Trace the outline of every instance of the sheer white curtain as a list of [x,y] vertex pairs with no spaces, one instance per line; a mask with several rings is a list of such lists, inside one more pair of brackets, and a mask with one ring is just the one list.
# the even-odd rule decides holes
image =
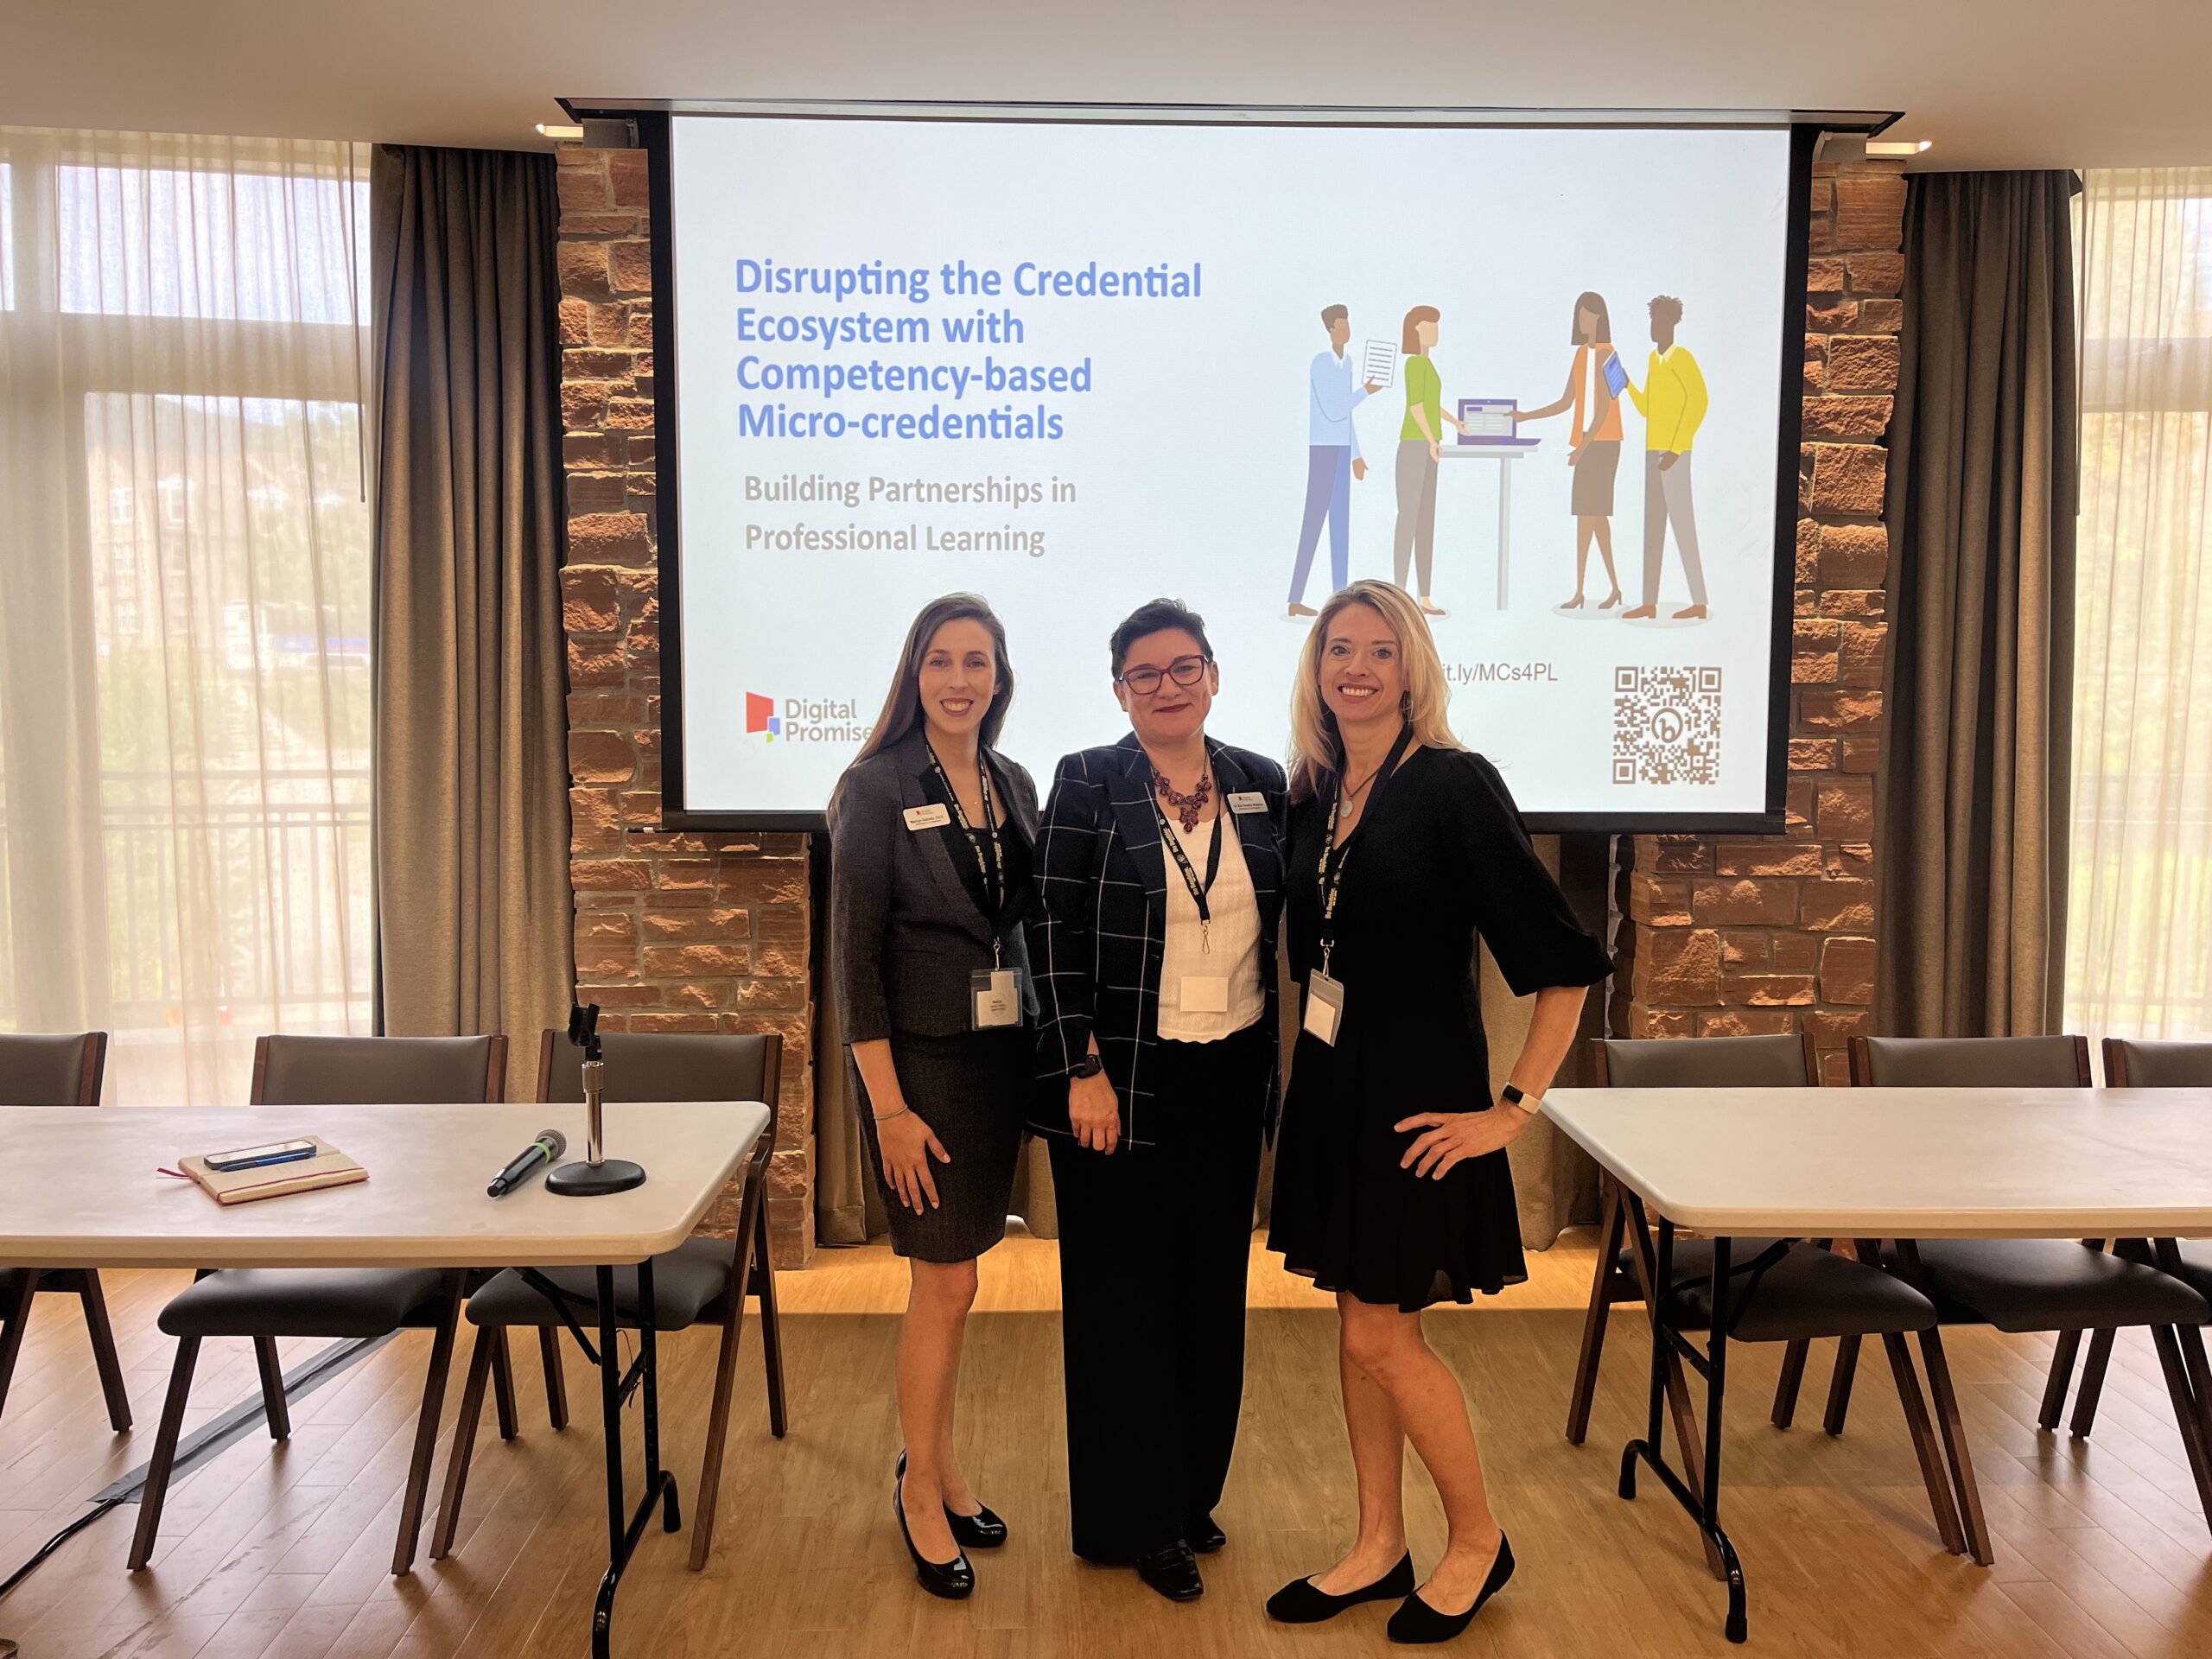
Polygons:
[[371,1027],[369,537],[361,413],[367,350],[367,150],[352,144],[0,129],[0,1030],[110,1029],[108,1100],[130,1104],[243,1100],[255,1035],[266,1031],[366,1032]]
[[2212,168],[2088,171],[2077,207],[2083,411],[2066,1018],[2068,1030],[2145,1038],[2212,1037]]

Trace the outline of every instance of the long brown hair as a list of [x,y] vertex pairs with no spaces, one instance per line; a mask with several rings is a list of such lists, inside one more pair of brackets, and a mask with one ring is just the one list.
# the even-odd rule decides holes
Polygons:
[[1451,750],[1461,747],[1448,725],[1449,687],[1426,619],[1406,593],[1393,583],[1363,579],[1338,592],[1321,607],[1301,652],[1291,702],[1290,798],[1300,802],[1319,794],[1342,769],[1344,751],[1336,720],[1320,693],[1323,651],[1332,621],[1348,607],[1360,603],[1376,612],[1395,633],[1406,687],[1402,711],[1422,747]]
[[923,723],[918,688],[919,672],[937,632],[949,622],[975,619],[985,627],[992,639],[996,661],[996,690],[979,727],[979,740],[985,748],[994,747],[1015,688],[1003,626],[986,600],[973,594],[956,593],[939,597],[925,605],[913,621],[903,645],[897,671],[870,735],[847,769],[898,743]]

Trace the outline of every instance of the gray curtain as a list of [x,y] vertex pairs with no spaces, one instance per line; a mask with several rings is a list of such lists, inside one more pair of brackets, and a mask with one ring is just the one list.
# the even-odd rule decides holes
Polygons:
[[375,798],[380,1029],[406,1035],[506,1031],[512,1041],[510,1094],[532,1087],[538,1029],[564,1019],[572,982],[564,651],[559,582],[564,549],[560,440],[555,162],[550,155],[379,146],[372,164],[377,483],[374,537]]
[[1883,766],[1878,781],[1877,1031],[1909,1035],[2027,1035],[2056,1029],[2063,989],[2079,427],[2069,203],[2075,176],[2060,171],[1912,175],[1909,180],[1904,235],[1904,317],[1885,506],[1891,551]]

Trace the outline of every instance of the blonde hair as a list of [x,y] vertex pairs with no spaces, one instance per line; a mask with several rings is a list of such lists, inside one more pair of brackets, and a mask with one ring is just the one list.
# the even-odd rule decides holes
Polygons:
[[1396,635],[1406,685],[1401,709],[1423,747],[1455,750],[1462,747],[1448,725],[1449,688],[1426,619],[1409,595],[1393,583],[1363,579],[1338,592],[1321,607],[1303,648],[1291,702],[1290,798],[1294,802],[1313,798],[1330,787],[1343,768],[1344,749],[1337,722],[1320,693],[1323,652],[1332,622],[1346,607],[1359,603],[1376,612]]

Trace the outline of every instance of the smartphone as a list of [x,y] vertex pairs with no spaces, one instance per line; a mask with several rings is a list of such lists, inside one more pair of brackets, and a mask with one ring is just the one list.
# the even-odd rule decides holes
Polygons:
[[213,1172],[228,1173],[312,1158],[316,1153],[316,1143],[309,1138],[263,1145],[207,1155],[204,1160],[206,1166]]

